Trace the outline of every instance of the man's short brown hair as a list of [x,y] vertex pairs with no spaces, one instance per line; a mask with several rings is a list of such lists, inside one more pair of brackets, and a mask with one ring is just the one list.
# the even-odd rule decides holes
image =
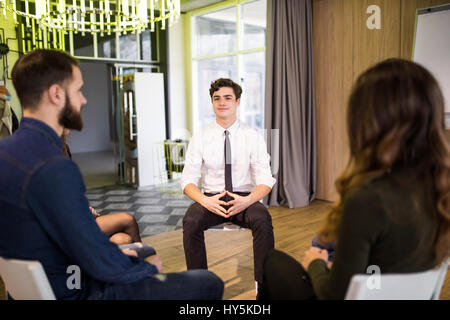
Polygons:
[[221,78],[217,80],[212,82],[211,85],[210,90],[209,90],[211,98],[213,97],[214,92],[218,91],[220,88],[224,87],[228,87],[232,88],[236,97],[236,99],[240,99],[242,93],[242,89],[241,86],[234,82],[230,79],[225,78]]
[[67,80],[72,79],[73,66],[79,67],[78,61],[68,54],[62,51],[42,49],[38,49],[30,52],[23,56],[17,61],[12,70],[12,78],[15,89],[21,103],[22,108],[31,110],[36,108],[40,101],[44,91],[54,84],[64,85]]

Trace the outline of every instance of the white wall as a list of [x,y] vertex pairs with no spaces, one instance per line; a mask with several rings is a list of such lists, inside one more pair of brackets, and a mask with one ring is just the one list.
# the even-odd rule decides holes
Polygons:
[[168,28],[168,76],[169,80],[168,85],[168,89],[171,117],[171,139],[185,138],[189,138],[187,130],[187,100],[185,76],[186,69],[185,62],[186,47],[184,43],[187,39],[184,39],[183,22],[187,15],[181,15],[181,16],[177,23]]
[[[165,104],[164,81],[164,75],[161,73],[134,73],[134,86],[135,100],[137,133],[138,163],[139,187],[148,186],[162,183],[161,179],[160,167],[161,159],[159,155],[163,155],[161,142],[164,141],[166,135],[165,114],[164,106]],[[162,152],[158,155],[157,151]],[[136,132],[134,128],[132,132]]]

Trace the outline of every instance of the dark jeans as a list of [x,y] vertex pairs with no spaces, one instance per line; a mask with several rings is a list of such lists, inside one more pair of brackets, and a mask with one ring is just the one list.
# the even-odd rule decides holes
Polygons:
[[94,300],[185,300],[218,300],[222,299],[224,288],[223,281],[213,273],[205,270],[192,270],[178,273],[158,274],[133,283],[125,284],[104,284],[97,282],[93,282],[88,295],[87,299]]
[[[188,209],[183,220],[183,242],[187,266],[188,270],[195,269],[208,269],[204,235],[204,231],[213,226],[219,224],[229,221],[243,227],[251,229],[253,237],[254,273],[256,281],[261,282],[263,277],[263,264],[265,254],[274,248],[274,241],[273,228],[270,214],[265,206],[261,202],[256,202],[249,207],[244,211],[228,219],[222,217],[210,212],[198,203],[192,204]],[[244,193],[234,192],[242,196],[246,196],[250,193]],[[205,193],[208,197],[214,195]],[[224,241],[224,246],[233,244],[228,244]]]
[[145,259],[153,255],[156,255],[156,250],[152,247],[146,244],[139,242],[135,242],[135,243],[119,245],[120,250],[126,249],[136,251],[137,254],[140,259]]
[[259,291],[258,300],[312,300],[316,298],[309,276],[300,263],[290,256],[280,251],[274,250],[266,255],[264,263],[264,279]]

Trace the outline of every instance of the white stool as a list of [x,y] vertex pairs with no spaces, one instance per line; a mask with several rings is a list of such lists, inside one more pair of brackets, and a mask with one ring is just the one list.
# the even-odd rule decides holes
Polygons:
[[231,222],[227,222],[213,226],[206,230],[223,231],[233,231],[242,230],[246,230],[249,228],[245,228],[235,224]]

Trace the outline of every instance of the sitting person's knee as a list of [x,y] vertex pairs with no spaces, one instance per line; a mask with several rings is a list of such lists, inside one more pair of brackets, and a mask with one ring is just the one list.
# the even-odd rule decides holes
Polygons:
[[271,217],[269,212],[265,209],[266,210],[259,210],[251,214],[250,217],[251,223],[255,226],[257,226],[263,228],[267,228],[272,229],[272,222]]
[[122,218],[128,223],[135,223],[136,221],[134,217],[134,216],[127,212],[122,212]]
[[195,232],[197,229],[198,231],[198,223],[196,218],[192,216],[188,216],[187,213],[183,218],[183,232],[188,232],[186,233]]
[[121,232],[115,234],[110,237],[110,241],[118,245],[133,243],[131,236],[125,233]]
[[183,218],[183,226],[194,226],[198,225],[199,220],[201,216],[202,214],[203,216],[202,207],[197,203],[195,203],[189,207],[186,212]]
[[120,222],[122,226],[126,227],[133,226],[137,225],[137,223],[134,217],[134,216],[127,212],[121,212],[116,214],[120,216]]

